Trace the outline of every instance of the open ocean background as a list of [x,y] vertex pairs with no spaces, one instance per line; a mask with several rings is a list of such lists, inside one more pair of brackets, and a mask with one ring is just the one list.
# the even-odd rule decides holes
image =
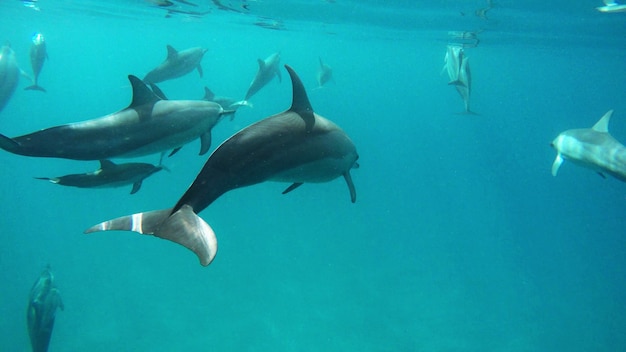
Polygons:
[[[17,156],[0,150],[0,351],[30,351],[25,314],[29,290],[43,268],[50,263],[66,308],[58,312],[49,351],[626,351],[626,184],[565,162],[556,178],[549,173],[555,153],[548,143],[565,129],[591,127],[608,109],[616,109],[609,130],[619,141],[626,142],[626,13],[603,14],[594,10],[602,1],[497,1],[485,20],[473,14],[485,1],[348,1],[222,1],[237,10],[249,5],[243,13],[218,9],[213,2],[197,0],[198,8],[178,3],[173,8],[185,11],[211,11],[203,16],[172,14],[148,1],[38,1],[38,11],[16,0],[0,1],[0,41],[10,41],[22,69],[31,75],[29,52],[32,34],[39,31],[45,35],[49,56],[38,80],[48,93],[22,90],[31,83],[24,78],[0,116],[0,133],[13,137],[51,126],[99,117],[126,107],[132,98],[127,74],[143,76],[165,59],[167,43],[180,50],[199,45],[209,49],[203,60],[204,78],[195,72],[159,85],[170,99],[200,99],[206,85],[219,95],[243,97],[257,70],[257,60],[280,50],[283,64],[290,64],[303,80],[315,111],[339,124],[356,143],[361,167],[352,171],[358,202],[351,204],[344,180],[306,185],[289,194],[281,195],[287,184],[265,183],[229,192],[200,214],[215,229],[221,249],[210,267],[201,267],[195,255],[182,247],[153,237],[123,232],[81,234],[86,227],[114,217],[172,206],[194,179],[208,156],[198,156],[199,142],[192,142],[164,163],[172,172],[160,172],[145,180],[139,193],[130,196],[130,186],[116,189],[82,189],[63,187],[32,178],[95,171],[99,163]],[[463,102],[441,72],[449,31],[479,31],[480,45],[466,49],[473,75],[472,109],[480,115],[463,115]],[[292,88],[284,68],[282,82],[273,81],[251,99],[254,109],[240,108],[234,121],[224,119],[213,130],[213,148],[241,128],[290,107]],[[314,91],[319,57],[334,68],[334,82]],[[158,155],[133,160],[158,163]]]

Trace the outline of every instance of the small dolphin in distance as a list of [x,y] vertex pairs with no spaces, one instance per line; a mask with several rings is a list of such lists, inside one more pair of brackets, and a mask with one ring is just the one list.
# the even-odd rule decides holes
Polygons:
[[457,91],[462,98],[464,102],[465,108],[465,113],[474,114],[470,109],[470,105],[471,87],[472,83],[471,78],[471,74],[468,57],[463,57],[458,77],[459,84],[454,85]]
[[38,85],[38,79],[45,60],[48,58],[45,40],[41,33],[36,33],[32,39],[32,44],[30,50],[30,58],[34,76],[33,85],[23,88],[26,90],[36,90],[46,92],[44,88]]
[[626,182],[626,147],[619,142],[608,133],[608,126],[613,110],[609,110],[592,128],[584,129],[573,129],[561,132],[550,145],[558,152],[552,166],[552,175],[556,176],[559,169],[564,160],[569,160],[580,166],[588,168],[597,172],[602,176],[606,173],[622,181]]
[[133,186],[130,194],[134,194],[140,190],[143,180],[164,168],[162,165],[154,165],[146,163],[132,163],[116,164],[109,160],[100,160],[100,168],[93,172],[81,174],[73,174],[57,177],[50,178],[44,177],[36,177],[36,179],[47,180],[52,183],[67,186],[82,188],[120,187],[125,185],[132,184]]
[[0,112],[9,100],[14,92],[19,82],[20,70],[17,65],[15,54],[9,44],[0,47]]
[[198,214],[225,193],[231,190],[268,181],[288,182],[292,183],[282,194],[288,193],[304,183],[328,182],[343,175],[348,186],[352,203],[356,201],[356,191],[350,175],[351,168],[356,167],[358,156],[355,146],[345,132],[332,122],[314,113],[301,80],[289,66],[285,66],[291,77],[293,88],[293,100],[289,110],[266,118],[243,129],[225,141],[213,152],[192,184],[173,208],[140,213],[107,221],[86,229],[85,233],[116,230],[134,231],[143,234],[149,234],[178,243],[195,253],[203,266],[210,265],[217,252],[217,240],[212,229]]
[[54,277],[48,265],[43,271],[38,279],[34,284],[31,289],[28,301],[27,314],[27,326],[33,352],[47,352],[55,320],[56,311],[59,307],[63,311],[64,306],[58,290],[54,284]]
[[220,105],[223,109],[228,110],[236,110],[240,107],[245,106],[252,108],[254,105],[246,100],[237,100],[233,98],[215,95],[208,87],[204,87],[205,93],[204,97],[202,99],[207,101],[214,102]]
[[620,4],[616,2],[613,0],[603,0],[605,6],[597,7],[596,9],[601,12],[606,13],[611,13],[626,12],[626,5],[624,4]]
[[320,67],[318,71],[317,76],[318,87],[321,87],[332,79],[333,71],[331,67],[323,62],[321,58],[319,58]]
[[262,88],[266,85],[276,76],[278,77],[279,81],[282,81],[281,75],[279,67],[280,61],[280,53],[274,53],[264,60],[258,59],[258,63],[259,67],[258,71],[254,79],[251,83],[244,100],[248,101],[248,100]]
[[100,160],[118,157],[125,158],[142,156],[171,150],[178,151],[182,146],[199,137],[201,141],[200,156],[209,150],[211,142],[211,130],[220,120],[223,115],[233,113],[225,110],[218,104],[201,100],[165,100],[160,98],[135,76],[129,75],[129,80],[133,90],[132,103],[126,108],[99,118],[49,128],[18,137],[10,138],[0,134],[0,148],[15,154],[38,157],[49,157],[79,160]]
[[463,83],[459,78],[460,70],[461,72],[462,61],[464,57],[464,51],[462,45],[453,44],[449,44],[446,50],[446,54],[444,58],[444,65],[443,70],[447,71],[449,79],[449,85],[462,85]]
[[207,49],[196,47],[184,50],[179,52],[171,46],[167,45],[168,54],[166,60],[157,67],[148,73],[143,80],[145,83],[157,83],[175,78],[180,77],[196,69],[197,69],[201,78],[203,75],[203,71],[200,63]]

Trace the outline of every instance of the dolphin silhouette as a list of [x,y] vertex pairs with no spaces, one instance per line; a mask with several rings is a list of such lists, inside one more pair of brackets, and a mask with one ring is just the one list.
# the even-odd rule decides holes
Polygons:
[[317,73],[317,77],[318,87],[321,87],[326,83],[332,79],[333,71],[331,67],[323,62],[321,58],[319,58],[320,67],[319,68]]
[[109,160],[100,160],[100,168],[93,172],[81,174],[73,174],[57,177],[48,178],[46,177],[36,177],[36,179],[47,180],[55,184],[83,188],[118,187],[130,184],[134,185],[130,193],[133,194],[140,190],[143,180],[164,168],[162,165],[154,165],[147,163],[131,163],[117,164]]
[[200,77],[203,77],[203,71],[200,63],[207,49],[196,47],[184,50],[179,52],[171,46],[167,44],[167,50],[168,52],[166,60],[162,62],[159,66],[149,72],[144,78],[144,82],[149,83],[157,83],[182,76],[190,72],[194,69],[198,70]]
[[262,88],[273,79],[274,76],[277,76],[280,82],[282,79],[279,68],[280,60],[280,53],[275,53],[264,59],[266,60],[257,59],[259,68],[255,77],[253,81],[252,81],[244,99],[244,100],[248,100]]
[[31,289],[28,302],[27,313],[27,326],[33,352],[47,352],[55,320],[56,312],[56,308],[65,309],[58,290],[54,284],[54,277],[49,266],[43,270],[38,279],[34,284]]
[[605,6],[597,7],[596,9],[601,12],[607,13],[611,13],[626,12],[626,5],[624,4],[620,4],[613,0],[603,0]]
[[19,81],[20,71],[16,61],[15,54],[9,44],[0,47],[0,112],[9,100],[14,92]]
[[211,142],[211,130],[219,121],[222,115],[231,113],[215,103],[201,100],[163,100],[155,94],[137,77],[129,75],[133,91],[132,102],[126,109],[99,118],[53,127],[18,137],[10,138],[0,134],[0,148],[15,154],[39,157],[50,157],[80,160],[101,160],[117,157],[128,158],[158,153],[173,149],[175,153],[185,144],[199,137],[201,141],[200,155],[208,152]]
[[41,33],[35,33],[32,39],[32,43],[30,51],[30,58],[34,76],[33,85],[23,88],[26,90],[36,90],[46,92],[44,88],[38,85],[38,78],[42,68],[45,61],[48,57],[47,52],[45,39]]
[[464,56],[461,63],[461,67],[458,74],[458,80],[459,84],[454,85],[457,91],[462,98],[464,103],[465,109],[465,113],[470,114],[475,114],[470,109],[470,105],[471,87],[472,83],[471,78],[471,73],[469,63],[469,57]]
[[352,202],[356,202],[356,191],[350,175],[351,168],[356,167],[358,156],[355,146],[348,136],[337,125],[314,112],[302,83],[297,75],[289,66],[285,66],[292,80],[293,98],[291,107],[286,111],[266,118],[243,129],[225,141],[213,152],[192,184],[173,208],[140,213],[107,221],[91,227],[85,233],[100,231],[123,230],[152,235],[175,242],[193,251],[199,258],[201,265],[206,266],[212,262],[217,252],[217,240],[212,229],[198,214],[223,194],[231,190],[267,181],[279,181],[292,183],[282,194],[288,193],[304,183],[326,182],[343,176],[348,186]]
[[613,110],[609,110],[592,128],[584,129],[573,129],[562,132],[554,139],[551,146],[558,152],[552,166],[552,175],[556,176],[559,169],[564,160],[569,160],[578,165],[584,167],[594,170],[604,177],[605,173],[626,182],[626,147],[619,142],[608,133],[608,126]]

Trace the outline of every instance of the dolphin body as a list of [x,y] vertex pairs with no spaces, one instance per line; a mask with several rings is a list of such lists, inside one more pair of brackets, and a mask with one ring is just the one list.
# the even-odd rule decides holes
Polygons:
[[222,96],[215,95],[208,87],[204,87],[205,94],[202,99],[208,101],[214,102],[218,104],[226,110],[237,110],[240,106],[254,107],[251,103],[246,100],[237,100],[233,98]]
[[148,73],[144,78],[144,82],[149,83],[157,83],[175,78],[180,77],[190,72],[194,69],[198,70],[200,77],[203,77],[203,71],[200,63],[207,49],[196,47],[184,50],[179,52],[171,46],[167,44],[167,58],[157,67]]
[[0,148],[12,153],[27,156],[63,158],[78,160],[100,160],[118,157],[125,158],[142,156],[173,149],[175,153],[185,144],[199,137],[201,141],[200,156],[209,150],[211,142],[211,130],[219,121],[222,115],[231,113],[215,103],[201,100],[162,100],[135,76],[129,75],[133,91],[132,102],[127,108],[100,118],[53,127],[18,137],[10,138],[0,134]]
[[93,188],[116,187],[132,184],[133,186],[130,194],[134,194],[140,190],[143,180],[164,168],[160,165],[156,166],[148,163],[132,163],[116,164],[109,160],[100,160],[100,169],[90,173],[78,174],[72,174],[53,178],[39,177],[36,179],[47,180],[55,184],[84,188]]
[[42,68],[45,60],[48,58],[45,40],[41,33],[36,33],[32,39],[32,44],[30,50],[30,58],[34,76],[33,85],[23,88],[26,90],[36,90],[46,92],[44,88],[38,85],[38,78]]
[[27,311],[27,326],[33,352],[47,352],[52,332],[54,325],[56,312],[57,308],[64,309],[64,306],[58,290],[54,284],[54,277],[49,267],[46,267],[32,287],[29,296]]
[[16,61],[15,54],[11,47],[8,45],[0,46],[0,112],[9,100],[14,92],[19,81],[20,71]]
[[578,165],[584,167],[591,169],[597,172],[601,175],[608,174],[622,181],[626,181],[626,147],[619,142],[608,133],[608,126],[613,110],[609,110],[592,128],[584,129],[574,129],[565,131],[559,134],[550,145],[558,152],[552,166],[552,175],[556,176],[559,169],[564,160],[569,160]]
[[323,62],[321,58],[319,58],[320,67],[318,70],[317,77],[318,87],[322,87],[325,83],[329,82],[332,78],[333,71],[331,67]]
[[617,3],[613,0],[603,0],[605,6],[597,7],[596,9],[601,12],[607,13],[611,13],[626,12],[626,5]]
[[273,79],[274,75],[278,77],[279,81],[282,81],[282,79],[279,66],[280,62],[280,53],[274,53],[264,60],[258,59],[259,68],[257,73],[254,79],[251,83],[244,100],[248,100],[262,88]]
[[465,113],[470,114],[474,114],[470,109],[471,82],[471,74],[468,57],[463,57],[460,70],[459,69],[458,80],[459,84],[454,85],[457,91],[462,98],[464,102],[465,109]]
[[459,79],[460,72],[462,68],[462,63],[464,56],[464,51],[462,45],[451,44],[447,46],[446,54],[444,60],[444,65],[443,70],[447,71],[449,79],[449,85],[463,85],[464,83]]
[[130,215],[104,222],[87,229],[85,233],[114,230],[134,231],[143,234],[149,234],[181,244],[195,253],[203,266],[210,265],[217,252],[217,240],[211,227],[197,215],[223,194],[231,190],[267,181],[279,181],[292,183],[282,194],[288,193],[306,182],[327,182],[343,175],[348,186],[352,202],[356,201],[356,191],[350,175],[350,169],[357,166],[358,155],[352,141],[338,126],[313,111],[301,81],[289,66],[285,66],[291,77],[293,88],[293,101],[289,110],[266,118],[243,129],[222,143],[211,155],[193,183],[173,208]]

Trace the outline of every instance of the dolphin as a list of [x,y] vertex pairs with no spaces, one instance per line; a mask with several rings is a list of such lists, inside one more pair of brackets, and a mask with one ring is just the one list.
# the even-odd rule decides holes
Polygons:
[[597,7],[596,9],[601,12],[607,13],[611,13],[626,12],[626,5],[617,3],[613,0],[603,0],[605,6]]
[[449,79],[449,85],[462,85],[463,83],[459,78],[459,76],[464,56],[464,51],[462,45],[453,44],[449,44],[447,47],[446,54],[444,60],[444,65],[443,70],[447,71]]
[[231,113],[215,103],[199,100],[162,100],[137,77],[130,75],[129,79],[133,90],[132,102],[127,108],[100,118],[53,127],[17,137],[10,138],[0,134],[0,148],[12,153],[27,156],[62,158],[80,160],[100,160],[118,157],[124,158],[135,157],[157,153],[172,149],[176,152],[185,144],[199,137],[201,141],[200,155],[205,154],[209,149],[211,142],[211,130],[220,120],[222,115]]
[[470,109],[471,80],[471,74],[468,57],[463,57],[458,77],[459,84],[454,85],[457,91],[463,99],[465,107],[465,113],[472,114],[474,113]]
[[333,70],[332,69],[329,65],[323,63],[322,59],[320,58],[319,57],[320,67],[318,71],[317,76],[318,87],[321,87],[326,83],[332,79]]
[[279,67],[280,61],[280,52],[271,55],[264,60],[257,59],[259,67],[258,71],[254,79],[251,83],[244,100],[248,100],[262,88],[273,79],[274,75],[278,77],[279,81],[283,81],[282,80]]
[[214,102],[220,105],[223,109],[228,110],[236,110],[242,106],[246,106],[252,108],[254,105],[246,100],[237,100],[233,98],[215,95],[208,87],[204,87],[205,94],[202,99],[207,101]]
[[285,66],[292,80],[293,96],[292,105],[287,111],[268,117],[241,130],[221,144],[211,155],[193,183],[173,207],[169,209],[144,212],[107,221],[91,227],[84,232],[123,230],[152,235],[175,242],[193,251],[199,258],[201,265],[206,266],[212,262],[217,252],[217,240],[212,229],[198,214],[222,195],[231,190],[268,181],[279,181],[292,183],[282,194],[288,193],[304,183],[326,182],[343,176],[348,186],[352,203],[356,201],[356,192],[350,173],[351,168],[356,167],[358,156],[355,146],[345,132],[332,122],[314,112],[312,108],[303,85],[296,73],[289,66]]
[[608,174],[622,181],[626,181],[626,147],[619,142],[608,133],[608,126],[613,110],[609,110],[592,128],[584,129],[573,129],[562,132],[554,139],[551,146],[558,152],[552,166],[552,175],[556,176],[559,169],[564,160],[569,160],[578,165],[584,167],[594,170],[604,177],[604,174]]
[[17,65],[15,54],[9,44],[0,47],[0,111],[1,111],[13,94],[19,81],[20,71]]
[[32,39],[32,44],[30,50],[30,54],[31,64],[33,71],[34,76],[33,85],[26,87],[25,90],[36,90],[46,92],[44,88],[38,85],[38,78],[44,63],[44,62],[48,57],[46,47],[45,39],[41,33],[35,33]]
[[47,352],[55,320],[56,308],[65,309],[58,290],[54,284],[54,277],[48,265],[43,271],[38,279],[34,284],[31,289],[28,301],[27,314],[27,325],[32,348],[33,352]]
[[109,160],[100,160],[100,168],[93,172],[81,174],[73,174],[57,177],[50,178],[44,177],[36,177],[36,179],[47,180],[55,184],[84,188],[117,187],[132,184],[133,186],[130,194],[134,194],[140,190],[143,180],[148,177],[164,168],[162,165],[154,165],[147,163],[132,163],[116,164]]
[[150,83],[157,83],[175,78],[180,77],[190,72],[194,69],[198,70],[200,77],[203,77],[203,71],[200,63],[207,49],[196,47],[184,50],[179,52],[171,46],[167,45],[168,54],[166,60],[164,61],[157,67],[148,73],[145,77],[143,82]]

